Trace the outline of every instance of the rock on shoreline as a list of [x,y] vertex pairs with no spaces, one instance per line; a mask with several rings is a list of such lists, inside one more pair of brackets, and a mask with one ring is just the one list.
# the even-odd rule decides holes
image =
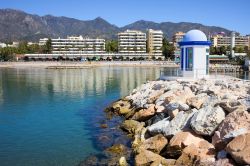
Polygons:
[[[132,137],[132,147],[135,165],[141,166],[148,165],[245,165],[250,164],[250,104],[250,82],[245,82],[241,80],[232,78],[227,78],[223,80],[208,80],[204,79],[198,80],[154,81],[148,82],[133,90],[130,95],[112,104],[107,111],[124,117],[125,121],[121,124],[121,128]],[[124,157],[120,159],[126,163]]]

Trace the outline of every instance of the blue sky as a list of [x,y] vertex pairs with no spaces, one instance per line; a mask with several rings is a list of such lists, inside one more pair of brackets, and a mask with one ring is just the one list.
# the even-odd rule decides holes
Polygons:
[[118,26],[123,26],[125,25],[141,19],[157,22],[164,22],[168,21],[175,22],[195,22],[210,25],[220,26],[237,31],[243,34],[250,34],[250,0],[1,0],[0,4],[0,8],[10,8],[22,10],[29,13],[41,15],[51,14],[57,16],[65,16],[85,20],[93,19],[100,16],[109,22]]

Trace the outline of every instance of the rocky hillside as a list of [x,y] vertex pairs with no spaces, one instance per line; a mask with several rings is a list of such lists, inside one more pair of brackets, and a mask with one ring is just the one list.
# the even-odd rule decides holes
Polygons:
[[205,32],[206,34],[220,32],[222,31],[228,34],[231,31],[224,28],[212,26],[206,26],[201,24],[184,22],[178,23],[165,22],[161,23],[157,23],[149,21],[138,21],[123,27],[118,27],[109,23],[105,20],[99,17],[93,20],[84,21],[66,17],[57,17],[49,15],[43,16],[34,15],[26,13],[22,11],[10,9],[0,9],[0,41],[7,41],[22,40],[37,41],[43,37],[65,37],[68,35],[81,35],[91,37],[99,37],[107,39],[115,39],[117,38],[116,34],[121,31],[128,29],[132,29],[145,31],[149,28],[158,29],[162,30],[167,38],[172,38],[173,34],[178,31],[183,31],[185,32],[191,29],[199,29]]
[[[128,96],[112,104],[107,111],[124,117],[125,121],[121,124],[121,128],[132,137],[132,147],[135,157],[135,165],[217,165],[250,165],[250,112],[249,91],[250,83],[241,80],[229,78],[223,80],[199,80],[187,81],[183,80],[173,81],[154,81],[144,84],[136,89]],[[120,156],[120,163],[126,163],[124,156]]]

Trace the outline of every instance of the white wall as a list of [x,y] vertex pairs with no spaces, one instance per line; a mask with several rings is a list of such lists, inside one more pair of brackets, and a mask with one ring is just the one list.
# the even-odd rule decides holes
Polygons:
[[194,68],[193,66],[194,73],[194,77],[201,77],[205,75],[206,75],[206,47],[199,46],[195,46],[194,48],[193,46],[193,60]]

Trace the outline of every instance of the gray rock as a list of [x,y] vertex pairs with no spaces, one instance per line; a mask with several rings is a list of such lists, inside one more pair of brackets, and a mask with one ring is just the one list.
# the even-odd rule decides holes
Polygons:
[[165,127],[163,131],[163,135],[169,138],[176,134],[177,133],[186,129],[190,128],[190,123],[191,119],[195,112],[197,112],[196,108],[195,110],[194,108],[193,110],[185,112],[183,111],[179,112],[175,118],[171,120],[169,124]]
[[179,109],[179,103],[175,103],[177,102],[173,103],[172,103],[165,105],[166,111],[172,111],[176,109]]
[[225,135],[222,139],[223,141],[228,142],[229,142],[234,138],[240,135],[245,134],[249,131],[245,128],[240,128],[240,129],[232,131]]
[[155,135],[164,133],[163,132],[164,128],[165,128],[169,125],[170,121],[169,119],[171,118],[166,118],[162,120],[157,122],[157,123],[154,124],[148,127],[147,130],[150,134],[154,136]]
[[202,108],[197,112],[194,115],[191,120],[191,126],[194,131],[198,134],[203,135],[207,135],[211,136],[215,131],[219,125],[225,118],[225,113],[221,107],[217,106],[217,107],[208,106]]
[[222,150],[218,152],[217,155],[217,159],[222,159],[226,158],[228,153],[224,150]]
[[158,114],[154,114],[156,115],[154,116],[145,122],[146,126],[150,126],[164,119],[165,117],[166,119],[166,114],[164,113],[156,113]]
[[179,103],[179,108],[177,108],[181,111],[188,111],[190,108],[187,104],[183,103]]

